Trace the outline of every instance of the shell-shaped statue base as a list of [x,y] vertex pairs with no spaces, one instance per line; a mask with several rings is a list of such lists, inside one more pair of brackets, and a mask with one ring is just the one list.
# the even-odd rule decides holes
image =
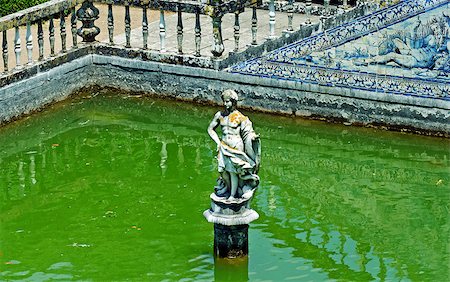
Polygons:
[[251,190],[246,193],[240,198],[230,199],[225,198],[227,197],[220,197],[213,193],[210,195],[211,201],[211,208],[207,210],[203,213],[208,222],[218,224],[229,226],[248,224],[253,221],[259,218],[258,213],[250,208],[250,203],[254,193],[254,190]]

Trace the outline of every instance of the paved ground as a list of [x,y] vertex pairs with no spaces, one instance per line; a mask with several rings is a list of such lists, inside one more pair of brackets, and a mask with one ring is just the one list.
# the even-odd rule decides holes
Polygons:
[[[195,14],[183,14],[183,52],[191,54],[195,52],[195,34],[194,30],[195,26]],[[202,37],[201,46],[201,56],[212,56],[211,52],[212,32],[212,22],[210,17],[202,15],[200,20]],[[235,45],[234,36],[234,14],[228,14],[223,17],[222,24],[222,32],[225,49],[225,57],[229,51],[233,50]],[[170,52],[177,52],[177,14],[171,14],[165,16],[166,22],[166,49]],[[246,11],[240,15],[240,49],[244,48],[251,43],[251,23],[252,9],[246,9]],[[149,37],[148,41],[149,49],[156,50],[160,50],[159,27],[159,13],[152,12],[152,21],[149,25]],[[258,10],[258,25],[257,42],[261,44],[269,35],[269,16],[267,10]],[[282,36],[282,32],[287,29],[287,24],[288,20],[287,13],[276,13],[276,26],[275,30],[276,36]],[[140,22],[137,22],[138,27],[132,30],[131,35],[131,43],[132,47],[142,47],[142,30]],[[306,16],[302,14],[295,14],[293,20],[294,31],[306,20]],[[125,34],[115,35],[115,43],[119,45],[125,45]],[[140,11],[135,11],[133,16],[141,19]],[[320,18],[312,16],[312,22],[318,22]]]
[[[184,13],[183,18],[184,33],[183,48],[184,52],[188,54],[194,53],[195,47],[194,39],[195,15]],[[131,8],[131,47],[142,48],[142,9],[136,8]],[[177,15],[174,13],[165,13],[166,25],[166,48],[168,52],[177,52]],[[160,50],[159,27],[159,11],[154,11],[148,10],[149,29],[148,48],[152,50]],[[211,18],[207,16],[201,16],[201,30],[202,35],[201,48],[201,56],[211,56],[212,28]],[[125,33],[124,22],[125,8],[122,6],[114,6],[113,11],[114,17],[115,35],[114,39],[116,45],[125,45]],[[234,14],[228,14],[223,17],[222,25],[225,50],[224,55],[226,56],[228,52],[234,49]],[[240,46],[241,50],[251,43],[251,18],[252,10],[247,8],[240,18],[241,29]],[[264,42],[269,34],[269,16],[267,10],[258,10],[258,24],[257,43]],[[100,27],[101,32],[97,39],[103,42],[108,42],[107,15],[107,5],[96,4],[100,11],[100,18],[96,21],[96,25]],[[14,46],[15,30],[13,29],[7,31],[8,45],[9,69],[15,68],[15,57]],[[282,36],[282,32],[287,29],[287,13],[276,12],[276,36]],[[22,65],[28,62],[26,43],[26,27],[20,27],[21,47],[21,53],[20,60]],[[37,26],[33,25],[31,29],[33,38],[33,42],[32,57],[34,61],[38,60]],[[44,56],[48,57],[50,54],[48,22],[45,22],[43,26],[44,32]],[[55,51],[60,53],[61,49],[60,24],[59,20],[55,20]],[[306,16],[302,14],[294,14],[293,23],[294,30],[298,29],[299,25],[306,21]],[[69,16],[66,20],[67,48],[72,48],[72,36]],[[318,22],[319,18],[316,16],[312,16],[312,22]],[[3,63],[1,63],[0,72],[3,72]],[[78,23],[79,28],[82,23]],[[81,41],[80,36],[77,41]]]

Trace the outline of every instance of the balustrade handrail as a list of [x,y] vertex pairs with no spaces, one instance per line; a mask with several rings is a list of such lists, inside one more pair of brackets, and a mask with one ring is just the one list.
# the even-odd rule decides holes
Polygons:
[[19,26],[25,25],[28,23],[33,23],[39,20],[47,18],[58,14],[62,11],[72,8],[86,1],[87,0],[52,0],[29,8],[0,18],[0,32]]
[[[177,12],[198,13],[212,16],[215,13],[219,12],[220,14],[231,13],[242,9],[249,6],[260,5],[262,4],[262,0],[233,0],[221,1],[207,0],[204,2],[194,0],[126,0],[95,0],[92,2],[103,4],[109,4],[123,6],[146,7],[150,9]],[[213,12],[214,8],[217,12]]]

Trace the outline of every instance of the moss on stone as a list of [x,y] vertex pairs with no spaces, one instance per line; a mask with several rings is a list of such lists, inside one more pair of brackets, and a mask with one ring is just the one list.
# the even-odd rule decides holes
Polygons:
[[49,1],[50,0],[0,0],[0,17],[2,17],[30,7]]

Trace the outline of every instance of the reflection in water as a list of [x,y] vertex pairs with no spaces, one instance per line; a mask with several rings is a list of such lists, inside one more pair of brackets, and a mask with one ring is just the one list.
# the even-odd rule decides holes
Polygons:
[[249,281],[248,272],[248,257],[239,258],[231,259],[214,257],[214,277],[215,281],[234,281],[232,282],[239,281]]
[[160,163],[161,173],[164,178],[167,168],[167,163],[166,165],[167,159],[167,144],[166,142],[162,142],[162,144],[160,154]]
[[[98,96],[92,99],[86,99],[0,129],[0,223],[0,263],[3,267],[0,280],[29,279],[48,274],[80,280],[169,280],[204,281],[233,279],[240,280],[303,280],[322,281],[331,280],[361,281],[382,280],[444,281],[449,279],[448,255],[449,221],[449,141],[445,140],[329,125],[255,114],[255,124],[264,140],[265,147],[261,172],[262,182],[253,204],[261,218],[250,226],[249,237],[250,259],[239,268],[224,262],[213,262],[212,251],[213,235],[211,226],[202,217],[215,181],[215,148],[204,131],[215,109],[153,101]],[[47,270],[58,262],[68,262],[72,267]],[[89,243],[89,248],[67,247],[74,244]],[[6,264],[12,261],[23,262],[15,265]]]

